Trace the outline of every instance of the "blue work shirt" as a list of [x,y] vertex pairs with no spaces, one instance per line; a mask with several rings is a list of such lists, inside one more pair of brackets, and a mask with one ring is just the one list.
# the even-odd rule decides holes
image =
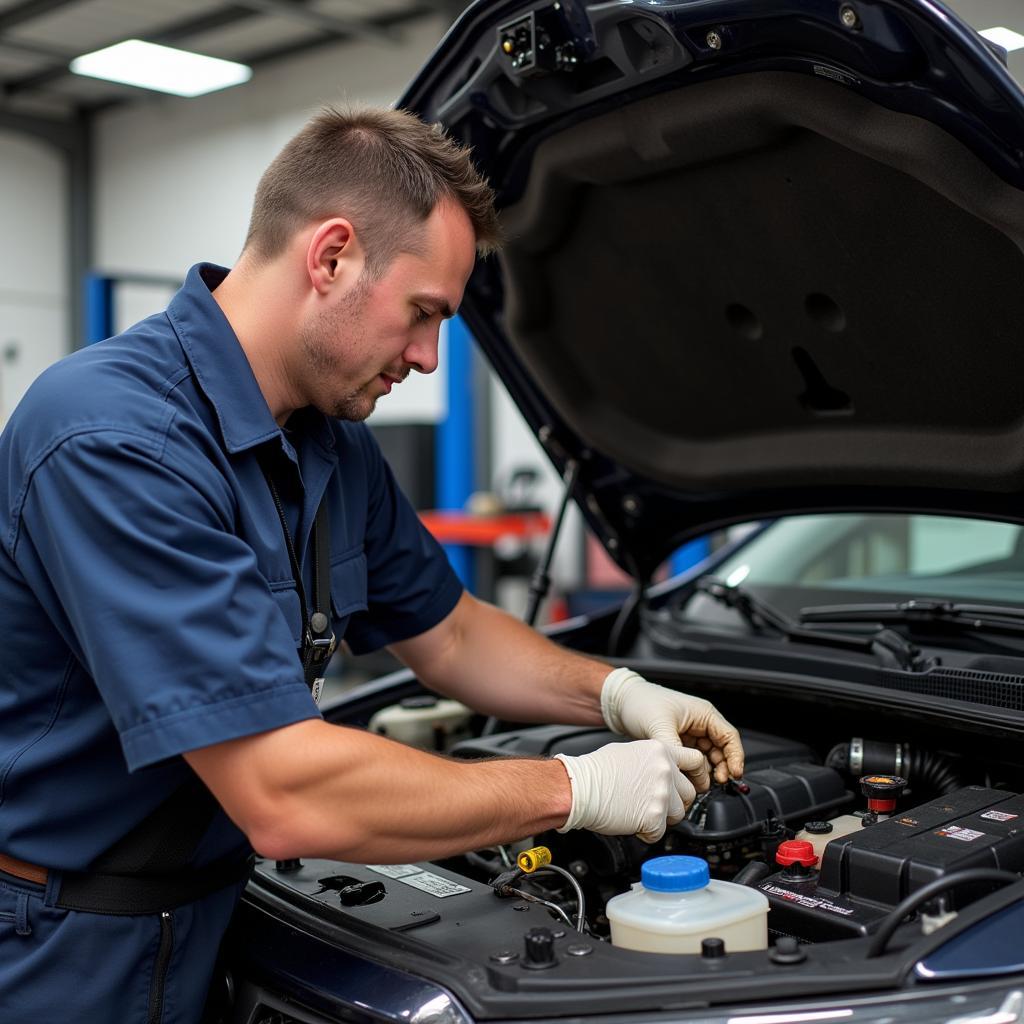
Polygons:
[[[259,460],[270,457],[303,571],[307,595],[312,593],[311,527],[322,494],[328,494],[331,528],[331,599],[335,634],[358,653],[416,636],[449,615],[463,591],[445,556],[403,497],[368,428],[303,409],[281,431],[272,416],[237,338],[211,294],[228,271],[200,263],[164,312],[57,363],[33,384],[0,438],[0,852],[51,869],[51,890],[61,871],[82,870],[165,800],[190,775],[181,753],[319,716],[295,653],[301,637],[300,606],[280,521]],[[244,846],[244,836],[220,813],[195,854],[196,865],[214,862]],[[0,905],[0,953],[17,952],[4,946]]]

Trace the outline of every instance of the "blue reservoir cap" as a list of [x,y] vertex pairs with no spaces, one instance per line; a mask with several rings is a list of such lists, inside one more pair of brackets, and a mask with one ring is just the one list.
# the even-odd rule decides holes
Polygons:
[[685,892],[705,888],[709,883],[710,877],[708,863],[702,858],[678,855],[654,858],[647,861],[642,865],[641,880],[644,887],[649,890],[661,892]]

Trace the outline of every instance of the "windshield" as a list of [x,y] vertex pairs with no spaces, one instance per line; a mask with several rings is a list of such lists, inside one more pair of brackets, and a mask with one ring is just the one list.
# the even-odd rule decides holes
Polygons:
[[715,570],[715,576],[732,585],[782,587],[789,591],[789,603],[798,606],[832,600],[839,602],[876,594],[879,600],[926,596],[1024,606],[1024,533],[1019,526],[982,520],[910,515],[798,515],[773,522]]

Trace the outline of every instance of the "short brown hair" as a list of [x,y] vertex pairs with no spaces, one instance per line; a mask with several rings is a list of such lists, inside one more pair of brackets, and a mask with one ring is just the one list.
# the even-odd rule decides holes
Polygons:
[[381,272],[399,251],[411,246],[415,230],[444,198],[461,204],[473,224],[478,249],[483,255],[495,249],[501,240],[492,190],[472,163],[469,150],[457,144],[437,125],[428,125],[407,111],[382,108],[337,109],[325,106],[286,145],[264,173],[257,187],[245,248],[258,258],[271,259],[280,254],[296,231],[314,221],[340,215],[350,218],[361,235],[370,272]]

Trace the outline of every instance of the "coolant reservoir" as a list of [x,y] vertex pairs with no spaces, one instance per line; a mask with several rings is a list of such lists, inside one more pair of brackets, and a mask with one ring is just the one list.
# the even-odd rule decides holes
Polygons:
[[700,858],[685,856],[664,856],[643,863],[641,880],[629,891],[610,898],[606,907],[613,945],[629,949],[665,953],[700,953],[702,939],[716,937],[724,939],[726,951],[733,952],[766,949],[768,900],[759,890],[724,881],[710,880],[708,863]]
[[847,814],[832,819],[826,822],[808,822],[804,829],[797,833],[796,839],[810,842],[820,863],[824,855],[825,846],[832,840],[853,833],[862,831],[864,821],[860,815]]
[[368,723],[369,731],[387,736],[408,745],[431,751],[445,751],[456,741],[468,736],[468,727],[473,713],[468,707],[454,700],[437,698],[431,694],[404,699],[400,704],[383,709],[375,714]]

